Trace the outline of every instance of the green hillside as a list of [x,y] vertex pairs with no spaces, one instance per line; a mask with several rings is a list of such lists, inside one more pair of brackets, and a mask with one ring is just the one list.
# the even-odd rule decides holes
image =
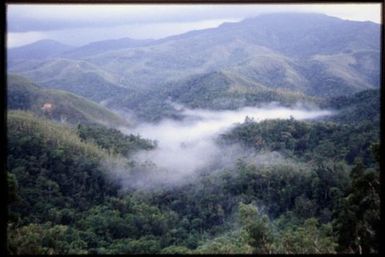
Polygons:
[[227,109],[236,109],[245,106],[254,106],[263,103],[268,103],[274,101],[279,102],[284,105],[288,105],[293,104],[298,101],[315,101],[316,98],[307,96],[300,92],[292,91],[282,88],[271,88],[261,85],[254,84],[246,78],[229,72],[213,72],[193,77],[175,84],[166,89],[167,96],[173,101],[185,104],[192,108]]
[[[23,75],[45,87],[66,90],[98,102],[108,100],[108,104],[115,108],[124,108],[142,100],[135,99],[136,94],[145,95],[154,91],[168,91],[168,87],[182,92],[185,82],[192,77],[203,77],[207,74],[216,73],[231,74],[230,78],[236,78],[237,90],[244,89],[241,83],[246,83],[248,88],[254,90],[265,89],[273,94],[277,91],[314,97],[334,97],[379,87],[380,61],[380,26],[376,23],[348,21],[320,14],[304,14],[282,13],[278,14],[263,15],[233,23],[226,23],[216,28],[195,31],[148,42],[131,44],[131,39],[107,42],[96,42],[88,46],[76,48],[67,53],[38,62],[28,58],[9,67],[9,71]],[[194,97],[193,101],[199,101],[207,97],[197,91],[185,97]],[[217,97],[212,97],[203,101],[215,101],[214,105],[220,104],[227,105],[226,101]],[[224,86],[212,83],[206,85],[214,89]],[[147,116],[158,109],[146,108]],[[122,95],[128,96],[127,101],[120,101]],[[239,102],[250,103],[245,100],[236,100]]]
[[112,106],[129,109],[134,111],[139,119],[147,121],[158,121],[164,117],[180,119],[180,114],[174,107],[172,102],[184,105],[189,108],[199,108],[217,110],[233,110],[241,108],[245,106],[254,106],[274,102],[278,102],[284,106],[292,106],[298,102],[307,103],[319,103],[322,99],[318,97],[307,96],[303,93],[281,88],[269,88],[262,85],[256,85],[244,78],[230,72],[214,72],[191,76],[187,79],[167,84],[145,92],[118,96],[111,105]]
[[[240,158],[235,165],[222,171],[198,175],[196,179],[180,186],[156,188],[152,190],[130,189],[120,195],[118,186],[107,176],[111,171],[100,163],[110,156],[94,144],[84,142],[77,134],[75,130],[22,111],[9,111],[7,123],[8,139],[7,152],[8,206],[8,251],[12,254],[94,254],[217,253],[287,253],[346,253],[358,252],[360,247],[366,252],[376,252],[378,248],[379,218],[379,170],[375,160],[379,158],[377,139],[374,131],[363,127],[357,129],[347,126],[322,123],[314,124],[292,120],[277,120],[260,123],[248,121],[236,127],[225,136],[227,140],[232,140],[254,148],[258,137],[262,138],[263,148],[275,150],[292,156],[296,162],[279,162],[272,165],[256,165]],[[358,142],[358,151],[353,153],[352,158],[362,156],[365,164],[346,165],[344,147],[362,136],[364,130],[368,133],[367,145]],[[83,136],[98,139],[99,145],[116,140],[130,142],[130,138],[116,137],[115,132],[107,130],[101,131],[81,128]],[[363,243],[354,241],[358,235],[363,237]],[[223,141],[223,150],[230,145]]]
[[[125,154],[128,149],[130,153],[143,149],[155,147],[145,140],[132,135],[128,136],[122,135],[119,131],[98,126],[96,130],[89,126],[73,128],[39,117],[32,113],[18,110],[10,110],[7,116],[7,176],[9,192],[8,197],[8,252],[14,254],[65,254],[92,253],[92,248],[98,248],[102,250],[107,238],[102,238],[103,232],[92,231],[93,227],[92,223],[96,222],[97,216],[91,214],[107,208],[103,204],[108,205],[121,200],[117,198],[119,189],[112,176],[108,176],[111,172],[103,163],[108,160],[114,160],[116,156],[110,153]],[[90,142],[96,133],[99,141],[95,143]],[[126,225],[121,229],[125,233],[133,233],[128,230]],[[113,238],[119,238],[119,231],[114,231]],[[111,215],[112,210],[108,210],[104,215]],[[117,151],[110,151],[113,146]],[[115,148],[118,140],[119,148]],[[141,208],[137,208],[136,212],[140,212]]]
[[[9,250],[14,253],[22,254],[29,253],[51,254],[56,252],[63,253],[64,244],[66,235],[77,236],[76,231],[72,231],[66,226],[76,219],[75,211],[87,210],[108,196],[116,195],[117,188],[105,179],[105,171],[99,167],[99,160],[109,157],[107,153],[95,145],[83,142],[77,135],[74,129],[58,124],[24,111],[9,111],[7,117],[7,137],[8,141],[7,150],[7,158],[8,182],[10,186],[9,203]],[[81,244],[66,245],[67,249],[81,251]],[[56,237],[47,241],[50,232]],[[14,224],[18,224],[19,230],[14,230]],[[55,223],[61,223],[55,227]],[[20,235],[18,231],[24,231]],[[55,251],[48,249],[53,247]]]
[[[82,47],[71,47],[55,41],[45,40],[7,50],[6,147],[5,172],[7,205],[5,255],[30,255],[237,254],[376,254],[381,252],[381,160],[383,147],[380,138],[381,127],[380,48],[381,25],[371,22],[358,22],[312,13],[280,13],[258,16],[208,29],[197,30],[160,39],[140,40],[124,38],[90,43]],[[10,17],[11,27],[42,26],[55,32],[44,35],[74,40],[98,38],[118,33],[118,29],[130,34],[130,28],[117,26],[123,16],[109,16],[117,11],[123,15],[127,11],[119,8],[101,17],[107,33],[93,36],[98,20],[81,19],[72,13],[65,22],[66,11],[53,18],[54,8],[39,7],[51,17],[25,17],[29,12],[15,12],[17,19]],[[173,14],[168,12],[143,19],[145,26],[154,28],[150,33],[163,33],[158,24],[172,27]],[[188,19],[207,16],[202,6],[198,14],[179,18]],[[73,29],[84,34],[69,38],[64,35]],[[165,14],[170,22],[161,23]],[[138,18],[127,15],[132,22]],[[209,14],[217,7],[210,6]],[[97,13],[108,11],[108,6]]]
[[380,90],[366,90],[357,93],[353,95],[341,96],[328,99],[321,104],[322,107],[335,109],[337,111],[336,115],[326,118],[327,119],[336,121],[341,122],[353,124],[357,124],[365,122],[379,127],[380,123],[381,104],[380,99],[381,94]]
[[[45,89],[22,77],[17,75],[9,75],[7,79],[7,101],[8,109],[13,109],[28,110],[40,116],[44,116],[59,121],[67,122],[72,124],[83,123],[98,123],[110,126],[122,125],[126,122],[117,115],[100,105],[84,98],[65,91],[53,89]],[[46,110],[43,109],[46,104]]]

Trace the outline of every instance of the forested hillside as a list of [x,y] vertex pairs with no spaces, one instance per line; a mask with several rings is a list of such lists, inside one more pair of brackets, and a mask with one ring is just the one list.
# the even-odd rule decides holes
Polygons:
[[92,42],[76,48],[50,39],[8,50],[6,110],[6,172],[8,195],[7,203],[8,217],[6,228],[7,252],[14,255],[119,254],[371,254],[380,252],[381,217],[380,212],[380,159],[382,152],[380,141],[380,25],[370,22],[349,21],[321,14],[287,13],[261,15],[209,29],[203,29],[158,39],[136,39],[124,38]]
[[152,150],[156,144],[134,136],[124,136],[117,130],[85,125],[70,129],[24,112],[8,112],[8,173],[10,218],[8,228],[9,249],[11,253],[52,253],[56,254],[79,253],[316,253],[357,252],[359,248],[366,252],[378,251],[378,242],[375,235],[379,233],[379,161],[378,126],[358,125],[288,120],[269,120],[259,123],[249,120],[237,126],[219,139],[224,149],[237,142],[260,153],[269,152],[280,152],[287,161],[268,164],[250,163],[249,159],[240,159],[235,166],[214,172],[202,173],[192,182],[179,186],[163,186],[144,191],[139,188],[131,187],[122,193],[119,184],[105,173],[111,172],[100,163],[104,159],[119,154],[127,158],[126,171],[137,177],[135,166],[127,160],[136,151],[143,149]]
[[351,96],[346,96],[334,97],[326,100],[321,106],[323,106],[339,110],[339,113],[335,116],[331,118],[332,120],[345,123],[355,124],[358,122],[365,122],[369,125],[376,126],[378,127],[380,124],[380,112],[378,111],[380,106],[380,100],[381,95],[379,90],[366,90],[355,94]]
[[[66,90],[98,102],[105,101],[109,107],[133,109],[141,113],[156,112],[164,108],[172,110],[172,105],[155,103],[164,101],[169,98],[196,107],[237,108],[250,105],[261,100],[291,102],[309,97],[331,97],[349,95],[360,91],[379,87],[380,61],[380,26],[374,23],[349,21],[319,14],[284,13],[262,15],[234,23],[226,23],[216,28],[195,31],[156,40],[142,40],[124,39],[96,42],[41,59],[23,53],[30,47],[32,52],[40,42],[20,49],[11,49],[13,57],[7,71],[22,75],[45,87]],[[152,95],[148,106],[143,106],[143,98]]]
[[[241,160],[233,167],[208,173],[201,173],[194,181],[178,186],[166,186],[145,190],[133,187],[120,192],[120,184],[108,176],[109,168],[100,163],[106,158],[111,158],[110,154],[120,154],[128,158],[139,149],[152,150],[156,145],[133,135],[124,137],[118,130],[83,125],[70,129],[32,115],[18,111],[8,113],[8,162],[9,208],[8,241],[10,253],[60,254],[77,253],[323,253],[346,252],[374,252],[378,251],[379,207],[378,128],[364,124],[357,127],[346,124],[315,122],[301,122],[293,120],[275,120],[258,123],[249,120],[223,135],[221,142],[223,149],[237,142],[260,153],[272,151],[281,153],[288,161],[260,165],[247,159]],[[126,170],[137,176],[137,172],[127,159]]]
[[14,75],[9,75],[7,78],[7,108],[13,110],[11,109],[25,110],[33,112],[38,115],[47,117],[58,121],[67,122],[71,124],[84,123],[99,123],[111,126],[127,124],[121,117],[100,105],[84,98],[65,91],[50,89],[46,89],[42,88],[30,81],[20,76]]

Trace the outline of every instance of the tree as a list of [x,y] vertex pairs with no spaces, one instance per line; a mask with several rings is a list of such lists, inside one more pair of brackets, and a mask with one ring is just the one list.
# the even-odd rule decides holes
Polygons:
[[16,177],[14,174],[7,172],[7,176],[8,194],[8,204],[9,204],[17,200],[18,199],[17,192],[17,188],[18,186]]
[[180,246],[172,245],[162,249],[160,253],[163,254],[191,254],[191,250],[183,246]]
[[334,224],[339,235],[339,250],[345,252],[360,253],[377,253],[379,249],[379,237],[381,224],[380,221],[380,192],[379,169],[373,170],[371,169],[365,170],[363,164],[358,162],[352,170],[350,175],[352,180],[352,184],[348,194],[342,201],[340,209],[336,210],[337,217]]
[[305,221],[303,225],[299,226],[289,226],[284,229],[276,239],[274,243],[274,252],[282,254],[315,254],[336,253],[335,248],[337,245],[332,235],[332,229],[331,224],[323,225],[319,227],[318,220],[314,218],[310,218]]
[[244,230],[248,235],[248,244],[255,249],[253,252],[265,254],[270,253],[272,249],[271,245],[273,241],[272,233],[268,218],[266,215],[262,215],[254,205],[250,204],[246,204],[240,203],[239,208],[240,221],[242,225]]

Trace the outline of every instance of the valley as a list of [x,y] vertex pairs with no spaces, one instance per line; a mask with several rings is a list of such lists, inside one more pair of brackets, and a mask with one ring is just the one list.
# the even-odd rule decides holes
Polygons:
[[72,46],[53,40],[46,40],[7,49],[7,122],[6,168],[8,193],[7,251],[12,254],[301,254],[378,253],[380,249],[380,165],[380,27],[378,23],[346,20],[322,14],[285,12],[259,15],[236,22],[157,39],[139,39],[123,38],[93,42],[80,46]]

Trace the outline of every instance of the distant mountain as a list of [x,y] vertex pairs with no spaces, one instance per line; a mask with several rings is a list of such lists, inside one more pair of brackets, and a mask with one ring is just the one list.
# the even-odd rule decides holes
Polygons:
[[52,89],[45,89],[20,76],[10,74],[7,79],[7,104],[9,110],[16,109],[30,111],[40,116],[44,116],[59,121],[65,121],[72,124],[83,123],[97,123],[111,126],[122,125],[126,123],[117,115],[100,105],[84,98],[64,91]]
[[69,58],[73,57],[77,58],[80,57],[84,57],[99,54],[104,52],[127,48],[131,48],[150,45],[157,40],[149,39],[139,40],[128,38],[121,38],[123,39],[118,39],[101,41],[93,42],[81,47],[76,48],[65,52],[63,54],[64,57],[69,57]]
[[287,91],[283,89],[269,88],[262,85],[254,84],[249,81],[242,78],[231,73],[223,72],[212,72],[207,74],[192,76],[191,78],[175,83],[165,90],[169,100],[185,104],[192,108],[228,109],[233,109],[248,105],[252,105],[258,102],[263,103],[274,101],[280,102],[284,104],[292,104],[298,101],[310,100],[314,99],[298,92]]
[[144,92],[136,92],[132,94],[117,96],[112,101],[108,101],[107,105],[115,109],[124,109],[127,111],[135,113],[138,119],[155,122],[165,118],[179,119],[183,117],[174,103],[180,104],[189,108],[197,108],[221,110],[236,109],[245,106],[252,106],[274,102],[278,102],[282,105],[287,106],[291,106],[299,102],[313,105],[322,102],[320,98],[308,96],[302,93],[291,91],[284,89],[270,89],[261,85],[257,86],[233,74],[225,72],[211,72],[203,74],[193,75],[186,79],[163,85]]
[[9,48],[7,51],[8,63],[9,64],[13,65],[16,61],[20,60],[41,59],[45,59],[51,57],[57,56],[59,54],[69,50],[75,48],[75,47],[63,44],[59,42],[52,40],[42,40],[20,47],[13,48]]
[[222,35],[228,37],[241,37],[254,44],[264,46],[289,56],[299,57],[303,57],[315,55],[328,55],[337,54],[343,52],[353,52],[359,50],[379,50],[380,44],[380,25],[370,22],[363,22],[343,20],[338,18],[316,13],[276,13],[272,14],[265,14],[236,23],[228,23],[224,24],[218,28]]
[[[128,39],[96,42],[80,48],[70,50],[57,57],[39,61],[31,60],[12,66],[9,70],[27,77],[46,87],[58,88],[76,93],[96,101],[108,100],[109,104],[133,108],[133,102],[144,107],[146,99],[153,102],[163,101],[166,94],[183,101],[193,97],[189,102],[205,102],[207,106],[228,106],[224,97],[234,97],[243,93],[242,99],[248,95],[256,92],[260,95],[271,95],[273,91],[278,94],[295,95],[303,97],[324,98],[353,94],[364,90],[378,88],[380,84],[380,25],[369,22],[348,21],[320,14],[288,13],[262,15],[236,23],[226,23],[216,28],[194,31],[153,41],[139,41]],[[250,100],[236,100],[237,104],[229,104],[238,107],[246,103],[254,105],[260,102],[260,97],[255,97]],[[155,99],[158,91],[159,99]],[[206,99],[207,94],[212,95]]]
[[94,101],[101,101],[120,94],[127,94],[127,89],[118,85],[118,82],[115,77],[101,67],[82,60],[75,60],[60,58],[56,58],[45,61],[39,61],[25,62],[19,65],[19,68],[17,73],[36,82],[41,86],[51,88],[60,89],[74,93],[78,95],[83,96]]

